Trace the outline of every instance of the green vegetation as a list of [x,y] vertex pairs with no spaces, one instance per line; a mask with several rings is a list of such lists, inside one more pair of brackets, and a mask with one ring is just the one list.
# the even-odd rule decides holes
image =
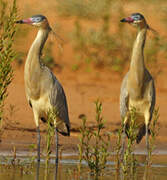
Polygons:
[[[111,14],[112,10],[111,8],[115,0],[103,0],[105,1],[97,0],[90,0],[86,1],[80,0],[79,1],[71,0],[70,1],[64,0],[63,1],[57,0],[58,3],[57,8],[58,11],[61,16],[70,17],[75,17],[74,29],[72,33],[71,37],[74,47],[75,54],[77,59],[86,62],[87,64],[92,63],[97,67],[102,67],[106,65],[110,65],[113,70],[118,71],[122,70],[125,61],[121,58],[118,52],[120,49],[124,48],[123,55],[127,48],[123,46],[117,38],[121,35],[116,33],[111,34],[110,31],[112,18]],[[117,6],[119,12],[120,10],[121,6]],[[121,26],[121,32],[123,32],[123,26]],[[88,24],[85,28],[85,21]],[[120,15],[124,14],[122,12]]]
[[[116,148],[116,168],[118,175],[121,168],[123,176],[126,179],[133,179],[136,175],[138,170],[139,164],[139,162],[136,157],[134,153],[135,143],[138,131],[138,126],[136,123],[136,112],[135,108],[132,108],[130,114],[129,113],[130,116],[127,130],[126,131],[126,132],[128,136],[127,142],[127,146],[125,147],[125,151],[123,155],[123,160],[121,161],[119,156],[121,152],[121,132],[123,132],[123,130],[124,126],[122,122],[122,125],[118,132]],[[158,117],[159,119],[158,109],[154,111],[153,118],[149,128],[150,129],[149,144],[150,144],[149,148],[149,157],[145,158],[149,161],[146,161],[145,165],[145,169],[146,171],[150,170],[147,168],[151,167],[151,163],[152,153],[155,148],[155,140],[158,134],[159,130],[158,124],[157,123]]]
[[57,116],[57,112],[55,108],[51,109],[50,109],[48,113],[47,127],[46,142],[47,143],[46,150],[46,161],[48,161],[51,153],[51,144],[53,143],[54,131],[54,121],[56,120]]
[[103,133],[102,135],[102,130],[104,127],[104,121],[102,115],[101,116],[102,110],[102,104],[98,99],[95,103],[96,107],[96,122],[97,130],[92,130],[87,127],[86,126],[86,117],[84,116],[81,118],[83,123],[81,128],[80,129],[81,135],[80,140],[80,144],[78,145],[79,151],[79,157],[80,163],[84,160],[87,162],[89,167],[91,171],[96,177],[101,174],[102,170],[106,167],[107,158],[109,157],[110,153],[109,154],[108,149],[110,146],[110,135],[109,133],[105,135]]
[[128,138],[127,142],[127,146],[125,150],[123,158],[123,162],[121,164],[122,169],[125,176],[129,177],[131,179],[134,175],[136,171],[137,163],[137,159],[136,161],[133,151],[134,153],[134,147],[137,136],[137,129],[138,127],[136,123],[136,109],[134,108],[132,108],[130,112],[130,116],[129,119],[130,119],[128,123],[128,127],[126,131]]
[[[57,11],[61,17],[74,17],[74,26],[73,31],[71,34],[71,38],[76,58],[79,63],[73,67],[73,71],[80,66],[77,65],[82,62],[86,63],[88,66],[93,65],[96,67],[107,67],[112,70],[122,72],[125,66],[130,59],[133,42],[135,38],[135,33],[130,30],[123,24],[119,23],[120,19],[125,16],[123,5],[124,7],[124,3],[120,0],[86,0],[57,0]],[[146,58],[146,63],[157,66],[157,61],[159,53],[164,49],[161,48],[165,45],[162,40],[163,38],[156,34],[147,41],[146,46],[145,52]],[[157,69],[153,66],[156,75],[158,74]]]
[[[98,129],[91,128],[86,126],[86,116],[81,116],[82,122],[82,127],[80,128],[81,136],[79,139],[81,143],[78,145],[79,153],[79,159],[80,163],[79,168],[79,173],[81,170],[81,165],[82,161],[86,161],[90,170],[92,175],[97,179],[101,175],[103,171],[106,167],[107,159],[112,156],[110,150],[111,142],[111,134],[103,134],[102,131],[105,125],[105,123],[101,115],[102,111],[102,103],[97,100],[95,103],[96,105],[96,122],[95,127]],[[124,126],[123,123],[117,134],[117,138],[116,145],[114,149],[115,158],[115,165],[116,177],[120,177],[120,171],[125,179],[133,179],[136,175],[138,171],[139,166],[139,162],[136,157],[134,153],[135,143],[136,145],[136,139],[138,131],[138,126],[136,123],[136,117],[137,117],[135,108],[132,108],[129,114],[128,128],[127,128],[126,132],[128,136],[122,160],[120,155],[121,151],[121,142],[122,134]],[[151,165],[151,161],[152,153],[155,147],[155,140],[158,134],[159,128],[157,128],[157,121],[159,117],[158,110],[154,111],[153,119],[150,125],[150,135],[149,140],[150,144],[149,155],[149,162],[145,164],[146,166]]]
[[155,142],[157,135],[158,137],[159,129],[158,123],[159,115],[159,109],[155,109],[154,112],[152,122],[150,126],[150,135],[149,142],[150,146],[149,153],[149,158],[148,156],[149,160],[148,165],[150,166],[152,162],[151,157],[152,159],[152,153],[155,148]]
[[[87,118],[85,115],[79,116],[82,120],[82,125],[80,128],[81,136],[79,137],[80,143],[78,146],[79,154],[79,159],[78,168],[76,167],[70,168],[66,170],[68,178],[66,179],[79,179],[87,176],[91,176],[90,180],[91,179],[101,179],[106,172],[111,174],[117,179],[123,178],[124,179],[136,179],[139,173],[141,176],[141,169],[140,162],[134,152],[135,143],[137,130],[136,119],[136,110],[133,108],[130,113],[130,117],[129,124],[127,132],[128,136],[127,143],[123,157],[123,161],[120,160],[121,142],[121,138],[123,127],[123,123],[118,131],[118,135],[116,145],[113,152],[111,149],[111,134],[115,138],[114,134],[109,133],[104,130],[105,126],[105,122],[102,116],[102,104],[98,99],[95,103],[96,109],[96,122],[93,127],[87,127]],[[16,170],[22,174],[31,172],[36,166],[35,161],[35,156],[23,159],[17,156],[16,149],[14,146],[13,151],[13,156],[9,158],[5,156],[0,156],[0,161],[3,162],[0,166],[2,169],[5,165],[6,168]],[[45,170],[43,174],[44,174],[44,179],[48,179],[50,176],[51,170],[53,174],[54,165],[50,161],[51,150],[51,146],[53,142],[54,129],[52,125],[54,120],[57,116],[57,112],[54,110],[50,110],[48,113],[48,127],[46,137],[47,144],[46,149],[46,156],[45,165],[41,164]],[[145,171],[143,175],[145,177],[149,177],[150,171],[153,167],[151,166],[152,154],[155,147],[155,141],[159,130],[157,122],[159,117],[157,108],[154,113],[153,119],[150,125],[150,135],[149,140],[150,144],[149,157],[149,163],[145,163],[144,167]],[[32,144],[28,146],[31,153],[36,151],[36,145]],[[89,169],[89,173],[84,171],[88,167]],[[113,163],[113,165],[107,164],[108,162]],[[86,168],[85,163],[86,162],[88,166]],[[61,165],[59,169],[61,171],[62,167]],[[112,162],[111,159],[115,159]],[[115,174],[113,175],[113,171]]]
[[4,102],[7,96],[7,88],[9,84],[10,84],[12,80],[13,72],[11,64],[15,59],[16,57],[16,53],[13,47],[14,36],[16,31],[15,22],[17,15],[16,0],[13,1],[13,6],[11,7],[10,8],[6,0],[0,0],[0,61],[1,59],[0,66],[0,123],[2,123]]

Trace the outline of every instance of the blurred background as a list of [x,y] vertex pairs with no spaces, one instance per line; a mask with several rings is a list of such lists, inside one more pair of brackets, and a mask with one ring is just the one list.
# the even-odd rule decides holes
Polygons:
[[[73,130],[77,130],[81,124],[81,120],[77,118],[81,114],[87,114],[89,125],[93,125],[95,109],[93,102],[98,98],[103,102],[103,115],[106,122],[106,129],[113,131],[120,127],[119,102],[119,94],[121,82],[124,75],[128,71],[133,43],[136,35],[136,29],[127,24],[121,24],[120,19],[136,12],[143,14],[147,22],[157,33],[148,32],[145,48],[145,63],[155,80],[157,95],[157,100],[156,107],[159,107],[159,125],[161,129],[159,138],[159,142],[167,139],[166,133],[167,121],[166,119],[167,113],[166,109],[167,105],[167,85],[166,81],[167,73],[167,35],[166,31],[167,27],[167,0],[140,0],[136,1],[130,0],[48,0],[46,1],[32,0],[27,1],[17,0],[18,11],[19,19],[30,17],[37,14],[41,14],[46,16],[53,30],[61,38],[56,38],[53,34],[49,37],[43,51],[42,60],[54,73],[63,85],[68,101],[70,118]],[[25,98],[23,72],[27,53],[37,33],[37,29],[33,27],[25,25],[18,25],[18,30],[15,38],[14,47],[18,53],[16,60],[13,62],[14,74],[14,78],[9,88],[9,95],[6,101],[5,109],[6,119],[8,119],[7,123],[9,127],[30,128],[35,128],[32,112]],[[12,3],[12,0],[8,0],[9,4]],[[19,137],[19,134],[14,135]]]
[[[147,0],[149,1],[140,0],[136,2],[128,0],[81,0],[49,0],[46,2],[35,1],[26,3],[18,0],[19,14],[21,18],[29,17],[35,14],[42,14],[47,17],[53,29],[64,41],[63,52],[59,49],[56,49],[59,45],[55,38],[49,39],[45,48],[44,53],[43,60],[50,68],[54,68],[56,64],[52,61],[65,68],[67,64],[72,71],[83,69],[90,72],[94,68],[107,69],[115,72],[122,73],[126,67],[130,58],[130,54],[136,30],[130,27],[120,23],[120,19],[125,16],[129,15],[134,12],[139,12],[144,15],[149,25],[158,32],[158,36],[152,33],[149,33],[149,39],[146,44],[145,55],[147,65],[153,69],[158,60],[165,58],[166,46],[165,38],[166,34],[165,32],[166,24],[166,8],[167,4],[165,0],[155,1],[157,0]],[[16,38],[16,47],[20,52],[20,56],[18,59],[18,64],[24,63],[26,52],[34,37],[32,33],[37,30],[31,27],[24,26],[20,28]],[[27,46],[22,46],[24,38],[28,39]],[[154,72],[155,76],[160,72],[156,65]],[[64,61],[64,65],[60,62]],[[54,53],[53,50],[53,45],[54,47]]]

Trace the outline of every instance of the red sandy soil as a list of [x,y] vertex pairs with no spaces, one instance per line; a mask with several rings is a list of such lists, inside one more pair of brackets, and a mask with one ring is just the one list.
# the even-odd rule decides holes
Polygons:
[[[64,88],[67,98],[69,109],[69,113],[72,130],[70,137],[64,137],[60,135],[60,145],[66,149],[73,150],[79,142],[78,138],[79,134],[78,130],[81,125],[81,120],[77,117],[81,114],[86,114],[88,118],[88,125],[93,127],[95,120],[95,106],[93,102],[99,98],[103,104],[103,116],[106,121],[105,127],[105,131],[115,132],[120,126],[119,101],[119,97],[120,87],[123,76],[121,75],[105,69],[93,69],[87,73],[83,67],[78,71],[75,72],[71,70],[73,63],[75,63],[71,45],[68,43],[64,48],[62,62],[56,62],[64,68],[59,72],[56,68],[54,72],[56,76],[60,81]],[[0,148],[6,150],[11,150],[13,146],[17,146],[17,149],[22,150],[27,149],[30,144],[36,143],[36,135],[35,124],[33,118],[32,110],[26,101],[24,89],[24,79],[23,75],[24,70],[23,66],[19,67],[14,63],[14,78],[8,89],[9,95],[5,103],[5,111],[4,130],[1,139]],[[160,61],[158,62],[161,68],[161,73],[156,80],[156,86],[157,96],[156,107],[159,107],[159,112],[160,116],[159,120],[160,132],[156,142],[158,149],[165,149],[167,140],[167,109],[166,111],[167,103],[167,85],[166,81],[167,73],[167,61],[159,56]],[[47,16],[52,25],[56,22],[53,20],[60,21],[62,30],[61,35],[69,32],[72,28],[72,19],[64,20],[57,17],[49,4],[44,3],[39,6],[39,0],[24,2],[20,0],[19,3],[20,14],[25,17],[40,13]],[[33,28],[32,27],[28,29],[33,31],[28,41],[26,37],[19,40],[17,47],[26,51],[28,50],[35,36]],[[45,132],[46,126],[41,123],[42,139],[43,145],[45,142]],[[134,5],[131,7],[127,8],[127,14],[134,12],[133,6],[136,12],[136,6]],[[143,149],[145,141],[143,137],[142,143],[138,147]],[[153,20],[148,15],[148,17],[152,26],[154,24]],[[139,11],[144,12],[144,7],[139,7]],[[159,30],[159,26],[155,24],[154,28]],[[163,28],[160,33],[164,33]],[[54,1],[49,0],[48,3]],[[113,135],[113,140],[116,138]],[[154,17],[156,18],[155,12]]]

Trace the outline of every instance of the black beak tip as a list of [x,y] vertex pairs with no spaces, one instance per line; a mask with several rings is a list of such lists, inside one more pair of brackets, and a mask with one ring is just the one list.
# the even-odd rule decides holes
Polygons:
[[121,22],[126,22],[125,18],[124,18],[119,21]]
[[15,23],[19,24],[23,24],[23,21],[21,20],[16,21]]

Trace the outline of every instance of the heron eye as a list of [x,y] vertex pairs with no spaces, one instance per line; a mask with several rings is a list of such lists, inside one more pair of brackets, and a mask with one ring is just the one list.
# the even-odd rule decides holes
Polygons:
[[36,23],[41,21],[41,18],[40,17],[37,17],[33,18],[33,21],[36,22]]
[[36,21],[38,21],[38,22],[42,19],[38,17],[37,19],[36,17]]
[[135,20],[140,20],[142,18],[138,15],[137,15],[132,18]]

